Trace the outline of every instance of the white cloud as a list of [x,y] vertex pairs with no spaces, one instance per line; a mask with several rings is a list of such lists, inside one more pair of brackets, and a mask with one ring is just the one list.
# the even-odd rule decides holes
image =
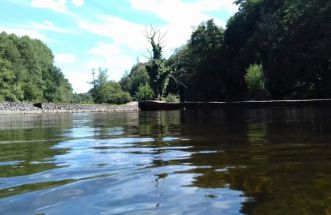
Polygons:
[[76,6],[79,7],[83,6],[84,4],[84,0],[71,0],[71,3]]
[[[193,28],[202,22],[212,18],[214,18],[215,23],[224,27],[226,20],[220,20],[207,14],[210,12],[224,10],[233,13],[237,10],[237,6],[233,4],[233,0],[200,0],[192,2],[186,2],[179,0],[129,0],[130,4],[133,9],[154,14],[162,19],[166,22],[166,25],[156,26],[163,32],[167,32],[164,41],[164,52],[165,56],[169,56],[176,48],[186,43],[190,36]],[[144,35],[144,33],[149,23],[142,25],[114,16],[103,16],[98,18],[98,20],[93,22],[80,19],[78,22],[80,28],[92,33],[105,37],[108,37],[112,39],[116,45],[124,46],[135,51],[139,55],[146,53],[146,49],[150,47]]]
[[221,20],[214,17],[208,14],[208,12],[213,12],[222,10],[227,11],[230,13],[234,13],[238,10],[237,6],[233,4],[233,0],[200,0],[192,2],[185,2],[181,0],[147,0],[143,1],[139,0],[129,0],[131,4],[132,8],[142,11],[154,14],[164,20],[167,24],[160,29],[167,32],[168,32],[165,38],[165,50],[166,54],[170,53],[176,48],[183,44],[188,40],[190,36],[192,31],[192,27],[196,26],[202,22],[213,18],[216,24],[225,27],[226,20]]
[[[97,44],[89,50],[89,61],[85,63],[89,70],[81,73],[86,75],[80,75],[80,73],[71,73],[68,77],[77,92],[82,92],[83,86],[88,86],[85,82],[91,80],[90,69],[101,67],[108,69],[110,79],[119,80],[127,69],[128,71],[136,61],[137,57],[144,58],[143,55],[147,55],[147,50],[151,47],[144,35],[149,24],[147,19],[145,24],[139,24],[114,15],[107,15],[95,17],[93,20],[79,14],[69,12],[70,7],[82,7],[84,4],[84,0],[32,0],[31,5],[34,7],[50,9],[60,13],[70,14],[76,21],[79,28],[85,31],[99,36],[99,40],[104,41]],[[222,11],[233,13],[237,11],[237,6],[233,4],[233,0],[197,0],[193,1],[175,0],[128,0],[131,5],[130,10],[134,10],[151,14],[163,20],[165,24],[155,26],[163,32],[167,32],[163,42],[165,57],[170,56],[175,49],[186,43],[190,37],[193,27],[208,19],[214,18],[216,24],[225,26],[226,20],[218,19],[210,15],[216,12],[222,14]],[[65,33],[69,33],[68,30],[58,27],[47,20],[42,23],[32,23],[35,32],[46,30]],[[69,63],[74,60],[68,56],[58,56],[56,60]]]
[[65,77],[66,76],[71,84],[74,90],[74,92],[79,93],[85,93],[91,88],[91,84],[88,83],[91,82],[92,78],[92,75],[90,71],[85,71],[87,72],[78,71],[80,72],[74,72],[66,73]]
[[[212,16],[208,15],[208,12],[218,11],[222,10],[227,11],[230,13],[235,13],[237,10],[237,5],[233,4],[233,0],[200,0],[192,2],[185,2],[181,0],[147,0],[143,1],[139,0],[129,0],[133,9],[134,9],[151,13],[159,17],[165,21],[170,25],[175,24],[197,25],[202,21],[213,18]],[[226,20],[222,20],[224,25]]]
[[4,31],[9,34],[16,34],[18,36],[28,36],[34,39],[38,39],[44,41],[48,40],[47,39],[47,37],[39,32],[35,29],[32,29],[28,27],[12,27],[0,26],[0,32]]
[[58,64],[66,64],[75,63],[76,61],[76,56],[72,55],[73,54],[63,53],[59,53],[61,54],[56,54],[55,57],[55,62]]
[[105,37],[109,37],[113,40],[115,44],[119,45],[123,45],[131,49],[139,50],[143,47],[146,47],[147,43],[146,39],[144,38],[144,34],[145,26],[134,23],[115,16],[104,16],[99,18],[97,22],[93,22],[82,20],[78,20],[78,24],[80,28],[89,32],[95,34]]
[[51,22],[47,20],[41,23],[33,22],[32,22],[26,25],[6,26],[0,26],[0,32],[3,31],[10,34],[15,34],[18,36],[28,36],[34,39],[38,39],[43,41],[44,42],[50,42],[51,40],[42,33],[40,32],[45,31],[50,31],[60,33],[66,33],[70,34],[74,33],[73,31],[68,29],[56,26]]
[[65,28],[55,26],[53,22],[46,20],[45,19],[42,23],[38,23],[34,22],[31,23],[30,27],[36,30],[44,30],[56,32],[61,33],[72,33],[74,32],[70,30]]
[[[86,31],[112,40],[112,43],[100,43],[89,51],[92,57],[88,64],[88,68],[93,68],[104,67],[109,69],[109,74],[112,79],[119,80],[126,70],[130,69],[132,65],[136,62],[136,58],[147,54],[147,50],[150,46],[144,34],[149,24],[144,25],[135,23],[116,16],[100,16],[94,21],[85,20],[81,18],[77,19],[77,23],[80,28]],[[192,27],[197,25],[206,20],[213,18],[218,25],[225,26],[226,20],[215,19],[207,13],[211,12],[223,10],[233,13],[237,10],[237,6],[233,5],[233,0],[200,0],[192,2],[186,2],[179,0],[129,0],[133,9],[154,14],[164,20],[166,25],[156,26],[162,32],[167,32],[163,42],[164,47],[164,55],[167,57],[171,55],[175,49],[186,43],[190,36],[192,31]]]
[[130,69],[133,64],[134,64],[134,60],[128,55],[121,50],[117,45],[100,42],[93,48],[89,50],[89,54],[91,55],[91,60],[87,63],[87,67],[90,69],[102,67],[100,68],[107,68],[110,79],[119,81],[123,75],[126,70]]
[[78,24],[80,28],[92,33],[112,40],[112,43],[99,42],[96,46],[89,51],[91,58],[88,64],[88,68],[98,68],[100,67],[108,69],[110,79],[115,80],[119,80],[123,76],[124,72],[130,69],[136,61],[137,55],[142,55],[148,47],[147,39],[144,36],[145,26],[130,22],[121,18],[112,16],[104,16],[98,18],[97,22],[92,22],[84,20],[79,20]]
[[[91,48],[88,52],[90,60],[85,65],[81,65],[82,70],[78,72],[71,68],[64,65],[64,67],[68,67],[63,70],[74,89],[75,93],[84,93],[88,91],[91,87],[89,83],[92,79],[92,69],[104,68],[108,69],[108,73],[109,79],[118,81],[123,75],[125,70],[130,69],[134,62],[131,58],[118,47],[112,44],[100,42],[95,45],[95,47]],[[69,72],[65,72],[66,71],[71,71]]]
[[31,6],[37,8],[49,9],[59,13],[69,13],[67,9],[69,4],[74,5],[72,6],[80,7],[84,5],[84,0],[44,0],[31,0]]
[[61,13],[65,13],[67,9],[66,4],[67,4],[67,0],[32,0],[31,2],[31,6],[37,8],[41,8],[50,9],[57,12]]

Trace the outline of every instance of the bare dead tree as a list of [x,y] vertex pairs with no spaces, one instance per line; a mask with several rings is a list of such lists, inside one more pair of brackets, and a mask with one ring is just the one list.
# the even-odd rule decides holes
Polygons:
[[160,100],[164,92],[169,80],[169,76],[171,72],[170,68],[165,65],[165,60],[162,56],[162,51],[163,47],[162,46],[163,40],[166,34],[167,33],[163,33],[158,29],[150,26],[149,30],[145,29],[145,36],[150,44],[152,49],[147,51],[151,57],[146,58],[150,60],[146,68],[148,73],[150,77],[150,86],[154,93],[155,97],[154,99]]
[[145,57],[150,60],[160,59],[162,56],[162,51],[164,47],[162,45],[164,41],[164,37],[166,36],[167,32],[163,33],[158,29],[152,26],[150,26],[148,30],[148,28],[145,28],[145,32],[144,35],[147,39],[148,41],[151,45],[152,46],[152,50],[149,49],[147,50],[150,56],[151,57]]

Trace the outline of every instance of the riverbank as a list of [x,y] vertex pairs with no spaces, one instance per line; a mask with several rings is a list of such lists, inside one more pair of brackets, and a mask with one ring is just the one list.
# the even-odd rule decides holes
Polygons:
[[68,113],[91,112],[112,112],[143,111],[174,110],[208,109],[243,108],[283,108],[292,107],[315,106],[331,106],[331,99],[317,99],[315,100],[280,100],[258,101],[249,101],[227,102],[195,102],[173,103],[153,101],[136,102],[132,102],[122,105],[98,104],[70,104],[48,103],[30,103],[8,102],[4,102],[0,103],[0,114],[12,114],[57,113]]
[[292,107],[315,106],[331,106],[331,99],[313,99],[311,100],[277,100],[255,101],[248,101],[226,102],[191,102],[175,103],[171,103],[156,101],[149,101],[139,102],[139,109],[143,111],[171,110],[179,110],[202,109],[210,109],[243,108],[283,108]]
[[0,114],[21,114],[44,113],[65,113],[88,112],[114,112],[135,111],[139,111],[138,102],[131,102],[127,104],[121,105],[99,104],[87,104],[89,105],[81,104],[66,104],[44,103],[31,103],[9,102],[2,102],[0,105]]

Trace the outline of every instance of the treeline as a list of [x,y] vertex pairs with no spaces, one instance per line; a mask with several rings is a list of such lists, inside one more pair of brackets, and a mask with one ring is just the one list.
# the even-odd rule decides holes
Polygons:
[[188,43],[178,50],[169,60],[169,65],[173,68],[175,78],[183,84],[177,84],[174,80],[169,86],[169,91],[179,93],[182,100],[198,101],[229,100],[234,100],[254,98],[288,99],[315,98],[329,98],[331,94],[331,2],[326,0],[237,0],[235,4],[239,4],[239,10],[228,22],[225,30],[215,25],[212,20],[203,23],[194,30]]
[[19,37],[13,34],[8,35],[3,31],[0,35],[0,101],[26,101],[39,102],[43,101],[52,102],[71,102],[73,98],[72,87],[59,68],[54,66],[54,57],[50,49],[41,41],[32,39],[27,36]]
[[0,100],[19,101],[41,101],[87,103],[123,103],[133,100],[141,100],[160,99],[171,101],[225,101],[252,99],[296,99],[331,98],[331,0],[238,0],[234,2],[239,5],[239,11],[230,18],[225,29],[216,25],[213,20],[203,22],[195,28],[187,42],[177,49],[173,55],[166,59],[162,56],[162,34],[154,29],[145,36],[151,44],[151,55],[147,63],[138,63],[118,82],[108,81],[107,71],[100,69],[91,81],[92,87],[87,94],[72,94],[71,86],[58,68],[54,67],[52,52],[41,41],[13,35],[0,34]]
[[[251,99],[282,99],[331,98],[331,2],[327,0],[238,0],[234,3],[239,4],[239,11],[229,20],[225,29],[218,26],[211,20],[201,23],[193,32],[187,43],[181,47],[158,68],[166,72],[170,67],[171,73],[164,93],[179,95],[182,101],[225,101]],[[121,84],[123,90],[127,90],[134,97],[157,98],[151,94],[152,81],[149,76],[148,65],[155,65],[157,61],[162,63],[162,58],[152,59],[145,64],[138,64],[133,67],[130,74],[122,79]]]

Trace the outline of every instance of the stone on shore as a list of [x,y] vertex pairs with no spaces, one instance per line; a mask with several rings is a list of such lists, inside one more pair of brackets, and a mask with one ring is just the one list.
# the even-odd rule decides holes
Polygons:
[[60,113],[73,112],[71,113],[78,112],[114,112],[135,111],[139,111],[138,102],[131,102],[127,104],[121,105],[99,104],[87,104],[89,105],[81,104],[76,104],[54,103],[36,103],[14,102],[2,102],[0,105],[0,114],[23,113]]

